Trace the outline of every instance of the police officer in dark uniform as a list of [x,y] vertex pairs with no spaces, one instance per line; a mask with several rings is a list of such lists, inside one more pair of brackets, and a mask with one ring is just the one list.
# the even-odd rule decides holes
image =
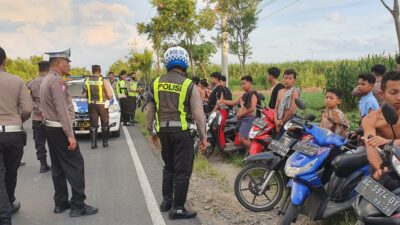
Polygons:
[[119,75],[120,80],[118,82],[116,86],[116,93],[120,103],[121,107],[121,114],[123,125],[128,126],[129,126],[133,125],[130,120],[131,116],[131,108],[129,102],[128,95],[129,97],[128,85],[127,76],[127,72],[126,70],[122,70]]
[[111,100],[113,96],[112,94],[111,85],[108,80],[104,79],[101,73],[101,67],[98,65],[92,65],[92,72],[93,76],[86,78],[85,83],[85,91],[88,98],[88,108],[91,125],[90,131],[91,141],[91,149],[97,148],[97,140],[98,120],[100,115],[101,121],[102,137],[103,147],[108,147],[108,141],[110,129],[109,124],[109,115],[108,108]]
[[[98,209],[88,205],[84,202],[86,198],[85,191],[84,160],[77,144],[73,130],[73,122],[75,118],[75,114],[71,97],[68,91],[68,87],[62,76],[68,75],[70,68],[70,49],[62,51],[49,53],[50,69],[49,74],[44,77],[40,89],[40,96],[45,122],[45,130],[48,143],[52,167],[52,176],[55,192],[54,197],[55,207],[53,212],[59,214],[71,208],[69,215],[72,217],[97,214]],[[71,186],[72,196],[69,202],[68,193],[67,181]]]
[[[190,79],[186,78],[186,72],[188,65],[188,54],[185,49],[178,47],[174,47],[167,50],[164,57],[167,70],[167,74],[154,80],[150,87],[154,99],[147,104],[147,128],[153,135],[153,142],[157,143],[157,135],[160,140],[162,148],[162,157],[165,164],[163,172],[162,190],[163,200],[159,208],[163,212],[169,211],[169,219],[187,219],[196,217],[196,213],[185,209],[184,205],[186,201],[189,185],[189,181],[192,173],[194,156],[193,141],[189,129],[189,124],[193,118],[196,123],[198,132],[200,136],[200,148],[203,152],[207,144],[205,129],[205,118],[200,97],[195,85]],[[153,133],[153,121],[155,117],[156,124],[155,129],[157,133]]]
[[23,132],[22,124],[30,117],[32,109],[32,101],[25,83],[19,78],[6,72],[5,69],[6,53],[0,46],[0,133],[0,225],[11,225],[11,214],[19,210],[20,206],[20,203],[15,201],[16,200],[14,194],[17,181],[17,173],[23,154],[23,148],[26,141],[26,133]]
[[40,86],[44,77],[48,74],[50,65],[48,61],[42,61],[38,63],[39,71],[39,76],[28,83],[28,88],[30,92],[32,98],[33,104],[32,121],[33,137],[35,144],[37,158],[40,162],[41,166],[40,167],[40,173],[45,173],[51,170],[47,162],[46,137],[43,121],[44,119],[41,109],[40,92]]

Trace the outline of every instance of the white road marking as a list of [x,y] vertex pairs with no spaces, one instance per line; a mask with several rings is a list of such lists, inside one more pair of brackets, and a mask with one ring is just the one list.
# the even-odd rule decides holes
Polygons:
[[165,225],[165,222],[162,216],[150,185],[143,167],[134,145],[131,137],[128,130],[124,125],[123,127],[123,131],[125,135],[126,140],[135,166],[141,187],[148,210],[154,225]]

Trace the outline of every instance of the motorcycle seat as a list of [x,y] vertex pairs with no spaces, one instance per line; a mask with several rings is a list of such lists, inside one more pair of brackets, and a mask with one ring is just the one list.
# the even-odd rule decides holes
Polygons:
[[335,174],[339,177],[346,177],[354,172],[359,169],[367,165],[368,163],[367,154],[364,150],[364,152],[352,154],[342,154],[333,159],[331,163],[335,171]]

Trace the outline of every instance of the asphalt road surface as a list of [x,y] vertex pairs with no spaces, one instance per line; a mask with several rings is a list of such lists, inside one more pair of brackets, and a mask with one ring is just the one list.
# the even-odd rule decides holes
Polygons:
[[62,214],[56,214],[52,212],[54,206],[53,197],[54,191],[50,172],[43,174],[39,173],[39,163],[36,159],[34,144],[32,138],[31,124],[29,120],[25,125],[28,133],[28,144],[25,148],[24,160],[27,164],[19,169],[16,197],[22,204],[20,211],[13,215],[13,225],[148,225],[152,224],[163,225],[175,224],[179,225],[200,224],[198,219],[174,221],[169,221],[167,213],[160,213],[158,206],[162,199],[161,194],[161,177],[163,164],[158,155],[151,148],[137,127],[125,127],[121,131],[121,138],[111,138],[109,148],[103,148],[99,139],[98,148],[94,150],[90,150],[90,143],[88,137],[83,137],[78,140],[85,162],[86,187],[87,203],[99,208],[99,213],[95,215],[76,218],[69,217],[68,211]]

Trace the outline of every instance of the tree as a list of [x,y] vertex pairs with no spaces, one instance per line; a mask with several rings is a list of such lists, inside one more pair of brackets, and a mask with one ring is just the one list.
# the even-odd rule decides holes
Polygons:
[[129,66],[127,62],[122,60],[118,60],[112,64],[109,69],[109,73],[110,71],[115,72],[113,73],[117,75],[123,70],[129,71]]
[[227,29],[229,36],[229,50],[231,54],[237,55],[242,68],[242,72],[245,73],[246,69],[245,65],[248,58],[252,55],[250,43],[250,36],[251,32],[257,28],[257,22],[259,18],[259,13],[261,12],[258,7],[262,0],[229,0],[229,2],[227,5],[228,9],[227,20]]
[[193,46],[193,59],[195,63],[203,73],[204,77],[208,77],[207,71],[206,69],[206,65],[209,63],[211,55],[215,54],[217,51],[217,50],[214,44],[209,41],[206,42],[202,44],[196,45]]
[[72,68],[70,71],[70,75],[75,76],[80,76],[91,75],[91,72],[84,67],[75,67],[76,68]]
[[216,19],[215,13],[208,6],[203,9],[198,11],[196,7],[197,0],[151,0],[150,3],[157,8],[157,15],[152,18],[150,23],[146,24],[142,23],[136,24],[140,34],[145,32],[152,41],[156,51],[163,49],[168,46],[181,45],[188,51],[192,72],[193,73],[194,66],[193,55],[193,47],[196,43],[197,39],[200,37],[203,30],[212,30]]
[[134,51],[132,51],[128,60],[128,64],[132,72],[133,71],[143,73],[145,82],[150,82],[151,80],[151,75],[150,77],[151,70],[153,63],[153,52],[147,49],[145,49],[142,53]]
[[386,0],[380,0],[384,6],[391,14],[394,20],[396,32],[398,45],[399,51],[400,49],[400,26],[399,9],[399,1],[397,0],[393,0],[393,9],[391,9],[385,1]]

